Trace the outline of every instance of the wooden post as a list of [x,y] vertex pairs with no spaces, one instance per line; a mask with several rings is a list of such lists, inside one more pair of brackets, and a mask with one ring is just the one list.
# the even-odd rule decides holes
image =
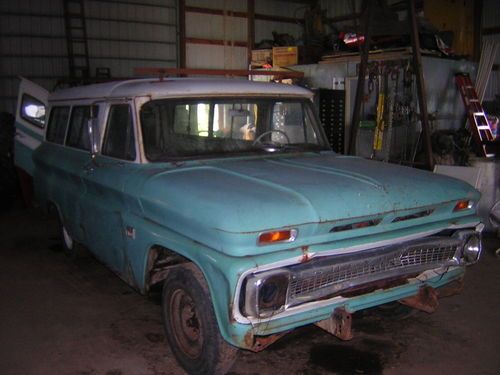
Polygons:
[[428,116],[426,95],[425,84],[423,74],[419,37],[419,33],[416,16],[415,4],[415,0],[407,0],[409,21],[410,21],[411,31],[412,50],[414,71],[416,76],[417,91],[419,106],[420,119],[422,127],[422,133],[427,164],[429,169],[432,170],[434,166],[432,151],[430,132],[430,128],[428,120]]
[[365,8],[363,19],[364,28],[363,33],[365,40],[361,52],[361,60],[359,66],[358,78],[355,101],[354,106],[350,132],[350,138],[348,154],[352,155],[356,155],[356,143],[361,113],[361,108],[364,95],[365,78],[367,69],[371,35],[370,28],[373,1],[367,0],[368,4]]
[[254,49],[255,39],[255,0],[247,0],[247,43],[248,65],[250,66],[252,58],[252,50]]
[[186,19],[185,0],[179,0],[178,7],[179,39],[179,68],[186,68]]
[[473,60],[478,62],[480,59],[482,44],[481,46],[482,38],[482,30],[483,0],[474,0],[474,15],[473,20],[474,24],[473,53]]

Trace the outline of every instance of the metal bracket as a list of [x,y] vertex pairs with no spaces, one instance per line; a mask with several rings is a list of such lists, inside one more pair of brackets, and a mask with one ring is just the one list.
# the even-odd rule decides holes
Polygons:
[[329,319],[326,319],[315,323],[315,325],[321,328],[342,340],[346,341],[353,339],[352,328],[352,315],[343,308],[336,308],[334,312]]
[[435,289],[429,286],[425,286],[419,290],[418,294],[414,296],[399,300],[399,302],[403,304],[417,309],[429,313],[433,313],[437,308],[439,304],[438,299],[438,295]]

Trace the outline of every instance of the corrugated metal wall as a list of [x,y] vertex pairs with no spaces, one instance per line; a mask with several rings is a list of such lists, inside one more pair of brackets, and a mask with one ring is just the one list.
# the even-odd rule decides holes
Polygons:
[[[226,41],[225,45],[209,45],[198,43],[188,43],[186,47],[186,64],[188,68],[243,69],[247,67],[247,47],[243,45],[247,42],[247,19],[243,17],[237,17],[229,16],[230,12],[247,12],[247,0],[215,0],[211,1],[203,0],[186,0],[186,7],[197,7],[224,10],[226,15],[205,14],[193,12],[186,12],[186,37],[219,40]],[[304,4],[279,1],[255,0],[255,13],[260,14],[293,18],[302,18]],[[280,22],[256,19],[255,24],[255,42],[257,43],[264,39],[273,39],[272,32],[285,33],[291,34],[296,39],[300,38],[303,30],[301,25],[288,22]],[[241,46],[233,46],[232,42],[240,42]]]
[[[255,9],[255,13],[293,18],[303,19],[304,12],[306,5],[280,1],[276,1],[256,0]],[[281,22],[280,23],[263,20],[255,20],[255,42],[257,43],[264,39],[272,39],[272,32],[291,34],[295,39],[301,39],[303,32],[303,26],[300,24],[287,23]]]
[[[239,42],[246,43],[247,39],[247,19],[242,17],[234,17],[227,15],[224,16],[212,14],[205,14],[193,12],[186,12],[186,38],[195,38],[226,41],[226,45],[211,45],[195,43],[187,43],[186,48],[186,67],[191,68],[232,69],[245,68],[247,59],[247,47],[231,46],[232,42]],[[228,13],[232,11],[247,12],[247,0],[242,0],[231,1],[225,0],[215,0],[211,1],[203,0],[186,0],[186,6],[223,10]]]
[[[134,67],[147,66],[163,66],[172,67],[177,65],[177,13],[176,0],[85,0],[85,7],[89,48],[91,76],[97,67],[109,67],[113,77],[121,77],[132,76]],[[68,77],[68,64],[62,0],[41,1],[37,0],[0,1],[0,111],[14,112],[18,83],[18,76],[21,75],[33,80],[48,89],[52,89],[57,81]]]
[[[484,0],[483,5],[483,28],[491,28],[500,27],[500,2],[497,0]],[[492,70],[486,91],[484,100],[494,100],[496,95],[500,95],[500,70]],[[500,44],[500,34],[495,34],[491,35],[483,35],[483,41],[493,41]],[[495,64],[500,64],[500,53],[497,53]]]

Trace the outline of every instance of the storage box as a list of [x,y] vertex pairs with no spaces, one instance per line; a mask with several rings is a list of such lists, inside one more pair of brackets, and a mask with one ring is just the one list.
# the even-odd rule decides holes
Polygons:
[[284,67],[292,65],[298,65],[298,48],[295,46],[289,46],[287,47],[273,47],[272,52],[273,66],[278,67]]
[[252,50],[252,65],[263,65],[270,62],[272,58],[272,54],[273,50],[271,49],[258,49],[256,50]]

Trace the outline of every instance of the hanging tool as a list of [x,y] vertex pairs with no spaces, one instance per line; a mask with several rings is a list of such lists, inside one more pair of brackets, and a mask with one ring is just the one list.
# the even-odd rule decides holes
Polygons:
[[[383,136],[385,125],[384,113],[385,111],[385,99],[387,87],[387,75],[382,72],[383,68],[381,67],[379,72],[378,87],[377,111],[376,116],[376,125],[373,144],[373,149],[371,158],[373,158],[376,151],[380,151],[382,149],[383,141]],[[384,79],[382,81],[382,74]]]
[[468,122],[468,128],[477,146],[480,156],[487,157],[493,157],[496,155],[489,151],[487,145],[488,141],[493,143],[494,139],[489,122],[485,114],[469,75],[465,73],[460,73],[455,75],[455,81],[461,94],[466,111]]
[[388,162],[390,157],[392,144],[392,140],[394,117],[394,113],[396,102],[396,97],[398,89],[399,73],[399,68],[397,64],[390,67],[390,76],[391,80],[388,89],[388,93],[386,109],[386,123],[387,130],[385,146],[386,150],[384,158],[384,162]]

